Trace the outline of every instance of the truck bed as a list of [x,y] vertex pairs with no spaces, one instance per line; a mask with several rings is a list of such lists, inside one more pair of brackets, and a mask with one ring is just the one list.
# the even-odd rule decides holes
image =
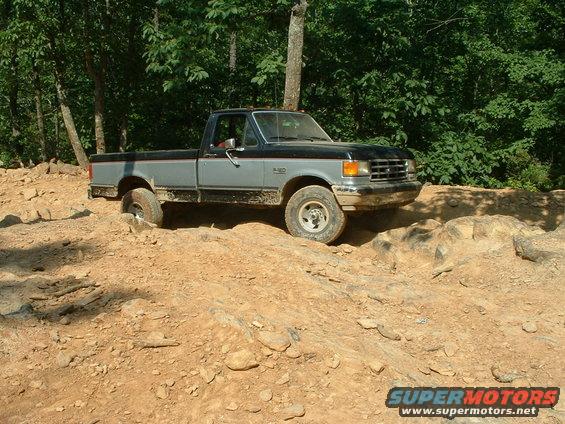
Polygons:
[[95,154],[91,156],[91,163],[102,162],[121,162],[146,161],[169,160],[192,159],[197,159],[199,150],[197,149],[183,149],[181,150],[164,150],[140,152],[127,152],[115,153]]

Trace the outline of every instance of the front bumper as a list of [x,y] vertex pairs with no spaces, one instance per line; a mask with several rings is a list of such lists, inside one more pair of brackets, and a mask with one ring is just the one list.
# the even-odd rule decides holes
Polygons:
[[421,192],[422,185],[419,181],[401,181],[399,182],[383,182],[360,185],[350,185],[344,186],[336,185],[332,186],[332,190],[343,210],[350,211],[388,208],[400,206],[413,202]]

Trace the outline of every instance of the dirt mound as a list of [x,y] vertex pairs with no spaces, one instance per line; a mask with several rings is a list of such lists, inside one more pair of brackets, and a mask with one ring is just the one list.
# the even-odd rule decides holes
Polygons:
[[[536,263],[518,256],[514,244],[524,239],[540,250],[554,252],[562,232],[547,232],[508,217],[466,217],[444,223],[439,218],[396,229],[378,236],[363,219],[355,220],[340,245],[330,246],[290,237],[284,230],[276,211],[246,211],[236,208],[177,208],[165,229],[158,229],[118,212],[118,202],[85,199],[85,177],[53,174],[16,176],[0,175],[0,216],[23,216],[26,209],[47,207],[52,217],[19,223],[9,217],[10,225],[0,229],[0,382],[0,422],[5,423],[115,422],[170,423],[183,422],[248,423],[283,422],[399,422],[398,412],[383,406],[388,389],[396,385],[456,386],[561,386],[564,380],[558,356],[564,340],[562,305],[563,266],[553,254]],[[398,258],[395,269],[373,247],[373,238],[388,242]],[[471,253],[472,259],[434,277],[433,268]],[[548,423],[564,418],[560,405],[555,410],[539,412]],[[39,194],[26,201],[23,191],[31,188]],[[556,211],[543,215],[539,215],[561,220]],[[435,259],[439,248],[445,258]]]

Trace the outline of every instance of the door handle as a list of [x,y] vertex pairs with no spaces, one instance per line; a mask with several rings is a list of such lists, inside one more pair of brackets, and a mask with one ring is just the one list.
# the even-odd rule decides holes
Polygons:
[[226,156],[235,167],[239,167],[240,165],[235,159],[232,155],[232,152],[237,151],[236,149],[226,149]]
[[211,153],[207,153],[202,156],[205,158],[216,158],[217,156],[217,154]]

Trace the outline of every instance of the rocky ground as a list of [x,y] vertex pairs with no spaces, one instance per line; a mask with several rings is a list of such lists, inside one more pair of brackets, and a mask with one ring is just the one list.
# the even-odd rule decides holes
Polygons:
[[[155,229],[118,212],[118,202],[86,199],[87,177],[71,167],[43,166],[30,170],[0,170],[0,423],[274,423],[286,421],[307,423],[399,423],[398,411],[384,407],[387,391],[393,386],[563,386],[565,251],[564,192],[541,193],[427,186],[417,201],[397,212],[354,218],[343,237],[333,247],[291,237],[285,232],[280,211],[172,205],[167,208],[166,229]],[[538,419],[459,419],[454,422],[564,422],[563,400],[553,410],[542,410]],[[445,420],[411,419],[421,422],[440,422]]]

